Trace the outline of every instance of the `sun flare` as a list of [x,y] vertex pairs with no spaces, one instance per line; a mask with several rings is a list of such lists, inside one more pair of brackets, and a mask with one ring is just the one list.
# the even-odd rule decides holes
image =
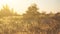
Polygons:
[[[57,12],[60,11],[60,7],[59,6],[60,6],[60,4],[58,4],[58,2],[56,3],[56,1],[55,0],[0,0],[0,10],[2,8],[2,6],[7,4],[10,8],[13,8],[18,13],[20,13],[20,14],[25,13],[26,10],[27,10],[27,9],[32,3],[36,3],[39,9],[42,11],[46,11],[48,14],[50,11]],[[58,4],[58,5],[57,5]]]

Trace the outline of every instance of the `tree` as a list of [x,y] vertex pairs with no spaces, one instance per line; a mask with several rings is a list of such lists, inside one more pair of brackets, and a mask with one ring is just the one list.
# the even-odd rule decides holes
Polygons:
[[30,19],[28,20],[33,19],[39,18],[39,14],[40,14],[38,11],[37,5],[36,4],[32,4],[29,8],[28,6],[28,10],[27,10],[25,15],[22,17],[25,19]]
[[0,11],[0,17],[11,16],[17,16],[19,14],[15,13],[14,14],[14,9],[10,10],[9,6],[8,5],[4,5],[2,9]]

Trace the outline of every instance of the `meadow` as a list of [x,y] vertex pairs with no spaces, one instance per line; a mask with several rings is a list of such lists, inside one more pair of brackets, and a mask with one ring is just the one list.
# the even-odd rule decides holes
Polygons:
[[37,7],[35,6],[37,5],[33,5],[29,7],[28,8],[28,9],[25,14],[21,15],[17,13],[16,13],[12,10],[8,9],[10,8],[6,6],[2,7],[4,8],[0,10],[0,34],[60,34],[60,12],[55,13],[49,12],[51,13],[47,14],[44,12],[41,13],[39,12]]

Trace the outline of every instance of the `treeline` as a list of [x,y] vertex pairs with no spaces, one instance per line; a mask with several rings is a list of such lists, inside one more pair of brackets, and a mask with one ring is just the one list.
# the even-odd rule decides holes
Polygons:
[[[46,14],[45,12],[41,13],[40,14],[36,5],[36,4],[33,5],[27,8],[29,9],[25,12],[27,13],[23,15],[23,21],[25,21],[24,24],[26,22],[32,25],[30,27],[30,32],[34,32],[34,34],[60,34],[60,13],[59,12],[55,14],[53,13]],[[28,27],[29,27],[29,26],[28,25]]]
[[38,5],[34,4],[29,7],[28,8],[28,9],[25,14],[21,15],[20,15],[16,13],[14,13],[13,8],[11,11],[7,5],[5,6],[2,7],[4,8],[0,10],[0,34],[60,34],[60,13],[59,12],[55,14],[53,13],[46,14],[45,12],[40,13],[38,10],[37,6]]
[[14,11],[13,7],[11,10],[8,5],[4,5],[0,10],[0,17],[12,16],[16,16],[20,15],[15,12]]

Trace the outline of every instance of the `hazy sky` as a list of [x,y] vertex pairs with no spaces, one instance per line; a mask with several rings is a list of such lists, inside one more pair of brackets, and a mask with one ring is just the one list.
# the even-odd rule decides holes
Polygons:
[[3,5],[8,4],[8,5],[10,8],[14,8],[17,12],[22,14],[23,13],[24,13],[26,9],[27,11],[27,9],[32,3],[36,3],[39,9],[39,10],[49,12],[51,11],[56,12],[60,11],[60,0],[0,0],[0,7],[1,9]]

